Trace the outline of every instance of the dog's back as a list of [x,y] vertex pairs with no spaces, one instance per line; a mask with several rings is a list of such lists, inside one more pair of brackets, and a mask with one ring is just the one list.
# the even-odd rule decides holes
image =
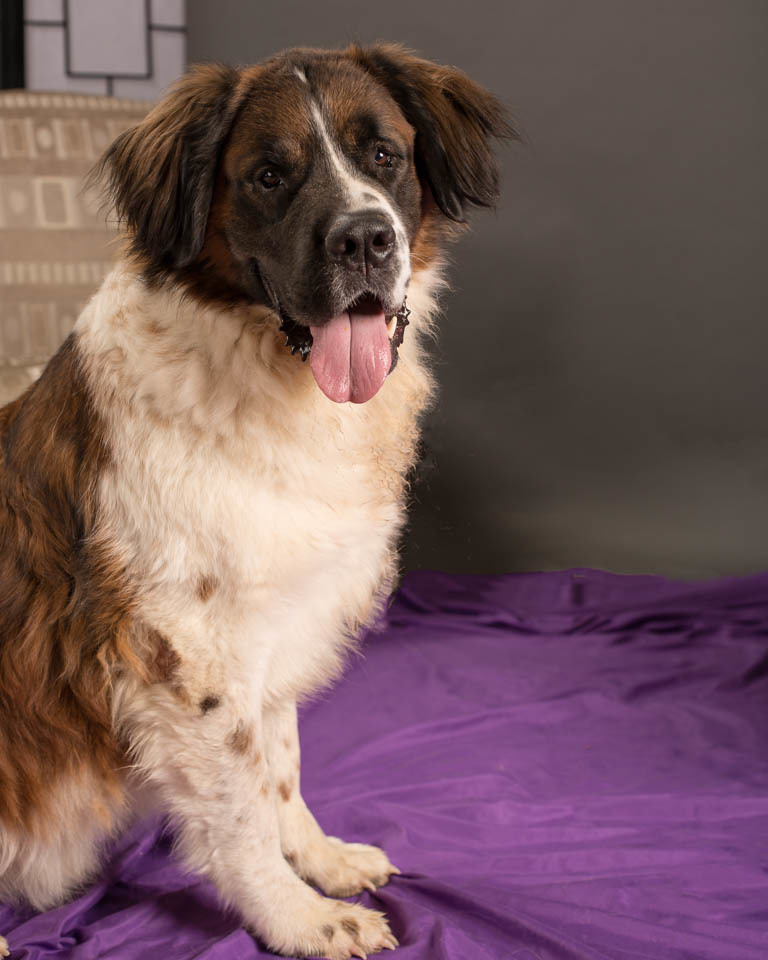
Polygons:
[[[81,851],[94,843],[92,816],[108,821],[117,793],[117,771],[125,760],[113,732],[109,696],[110,671],[121,657],[120,646],[127,641],[127,607],[118,582],[110,578],[93,535],[96,517],[94,479],[105,456],[73,336],[69,337],[36,384],[0,411],[0,753],[0,896],[26,899],[38,906],[50,905],[83,878],[93,859]],[[86,804],[67,796],[68,785],[91,781]]]

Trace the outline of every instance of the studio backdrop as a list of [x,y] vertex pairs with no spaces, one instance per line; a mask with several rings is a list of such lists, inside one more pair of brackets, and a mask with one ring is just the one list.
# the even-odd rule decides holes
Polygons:
[[473,232],[455,248],[436,355],[442,394],[426,433],[427,461],[414,490],[416,500],[404,551],[408,565],[467,571],[515,570],[583,565],[690,576],[758,570],[768,566],[768,272],[765,268],[768,209],[765,168],[768,151],[768,6],[760,0],[578,0],[479,0],[473,4],[392,0],[385,4],[283,2],[269,5],[241,0],[189,0],[188,58],[252,62],[292,44],[342,45],[350,41],[397,40],[436,60],[455,64],[502,97],[518,124],[524,143],[505,149],[503,195],[497,213],[476,215]]

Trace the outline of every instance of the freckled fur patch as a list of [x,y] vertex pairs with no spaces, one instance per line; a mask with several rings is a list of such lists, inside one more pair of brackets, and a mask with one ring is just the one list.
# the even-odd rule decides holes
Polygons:
[[199,707],[203,715],[216,708],[220,705],[220,698],[215,695],[208,695],[200,702]]
[[322,926],[321,931],[326,940],[331,941],[335,934],[335,930],[333,926],[329,924]]
[[202,575],[198,582],[196,592],[198,599],[203,603],[207,603],[218,587],[218,579],[211,575]]
[[284,782],[281,782],[278,787],[278,791],[283,801],[286,802],[289,800],[291,793],[291,789],[289,785]]
[[241,755],[246,755],[251,752],[253,746],[252,729],[240,721],[237,726],[230,740],[230,747],[237,753]]
[[192,698],[189,692],[181,682],[174,682],[170,687],[170,691],[176,700],[188,707],[192,707]]
[[359,925],[356,920],[349,918],[345,918],[341,920],[341,926],[343,930],[351,936],[357,936],[360,931]]
[[181,662],[179,657],[167,636],[155,629],[150,629],[148,636],[148,641],[151,649],[155,650],[156,654],[150,666],[150,673],[152,681],[158,683],[171,683],[177,679],[177,672]]

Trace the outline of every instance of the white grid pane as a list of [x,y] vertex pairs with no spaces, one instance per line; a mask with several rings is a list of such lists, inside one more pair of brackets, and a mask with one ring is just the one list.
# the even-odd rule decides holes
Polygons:
[[148,60],[146,6],[142,0],[69,0],[70,71],[78,73],[145,75],[151,70]]
[[113,86],[113,94],[118,97],[122,97],[151,100],[158,99],[167,87],[183,73],[186,67],[186,35],[180,32],[151,31],[154,69],[152,79],[125,79],[115,78]]
[[61,21],[64,19],[63,5],[63,0],[25,0],[24,7],[24,16],[26,20]]
[[65,39],[63,27],[41,27],[27,26],[25,30],[25,55],[26,87],[31,90],[56,90],[82,93],[107,94],[106,80],[102,78],[72,78],[66,75],[64,55]]
[[185,4],[184,0],[152,0],[151,5],[151,23],[167,26],[185,27],[186,17]]

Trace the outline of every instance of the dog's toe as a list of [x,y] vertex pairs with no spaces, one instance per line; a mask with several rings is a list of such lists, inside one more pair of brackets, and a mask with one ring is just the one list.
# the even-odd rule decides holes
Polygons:
[[0,958],[10,957],[10,949],[8,945],[7,940],[2,936],[0,936]]
[[289,925],[280,935],[271,937],[271,945],[275,951],[286,956],[310,957],[322,957],[328,960],[349,960],[366,957],[386,949],[393,950],[399,944],[390,929],[384,914],[358,905],[320,897],[316,894],[310,910],[296,912],[291,916]]
[[347,960],[354,957],[364,958],[385,949],[394,949],[399,944],[391,931],[383,914],[367,909],[355,904],[342,904],[338,911],[338,922],[334,928],[336,933],[329,947],[328,956],[334,960]]
[[346,897],[358,894],[365,890],[372,892],[388,883],[391,875],[401,873],[396,867],[392,865],[384,851],[376,847],[358,843],[346,843],[336,837],[328,837],[322,851],[318,851],[311,866],[311,880],[329,896]]

